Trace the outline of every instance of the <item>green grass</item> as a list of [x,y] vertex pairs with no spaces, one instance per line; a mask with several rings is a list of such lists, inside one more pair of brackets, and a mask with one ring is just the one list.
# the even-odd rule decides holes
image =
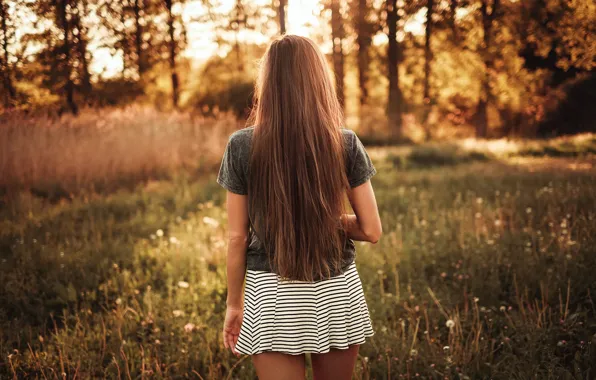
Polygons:
[[584,134],[583,135],[569,136],[546,140],[517,140],[511,139],[489,140],[466,139],[449,142],[433,142],[417,145],[403,146],[395,151],[389,152],[388,158],[398,169],[411,169],[415,170],[443,166],[453,166],[473,162],[480,162],[492,160],[502,160],[514,157],[569,157],[578,158],[587,157],[596,154],[596,134]]
[[[427,165],[427,170],[397,170],[391,158],[375,161],[379,173],[373,179],[385,232],[378,245],[357,244],[357,261],[376,333],[361,349],[354,378],[363,379],[407,378],[452,379],[588,379],[596,377],[596,307],[593,300],[596,295],[596,177],[593,170],[577,171],[512,165],[505,160],[470,161],[443,166]],[[84,196],[54,204],[23,193],[8,200],[0,211],[0,253],[1,257],[0,286],[0,378],[119,378],[157,378],[250,379],[255,377],[250,358],[235,358],[222,348],[221,331],[225,301],[225,250],[226,220],[222,203],[225,195],[210,176],[197,182],[181,176],[172,181],[157,182],[105,196]]]

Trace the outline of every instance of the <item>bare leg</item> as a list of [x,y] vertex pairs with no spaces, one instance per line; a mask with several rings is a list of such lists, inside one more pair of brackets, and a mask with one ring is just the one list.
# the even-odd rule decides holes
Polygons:
[[276,380],[280,379],[295,380],[305,380],[305,355],[292,355],[275,352],[266,352],[260,354],[252,355],[252,360],[256,370],[259,380]]
[[313,380],[348,380],[352,379],[352,375],[357,358],[359,349],[359,345],[353,345],[348,347],[348,349],[331,349],[329,353],[319,354],[311,354],[311,358],[313,371]]

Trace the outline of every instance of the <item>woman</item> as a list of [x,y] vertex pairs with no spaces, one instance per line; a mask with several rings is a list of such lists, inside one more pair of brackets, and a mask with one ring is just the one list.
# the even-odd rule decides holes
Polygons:
[[[350,379],[361,343],[374,334],[355,261],[354,240],[376,243],[381,234],[381,224],[370,179],[376,171],[360,140],[353,132],[342,127],[343,117],[325,58],[313,41],[303,37],[286,35],[272,42],[262,60],[255,93],[255,104],[248,127],[235,132],[229,138],[217,180],[227,191],[229,240],[227,267],[228,285],[227,308],[223,331],[224,345],[235,353],[251,355],[259,379],[305,379],[305,354],[310,352],[314,379]],[[347,214],[344,209],[346,193],[355,214]],[[244,296],[242,290],[246,275]]]

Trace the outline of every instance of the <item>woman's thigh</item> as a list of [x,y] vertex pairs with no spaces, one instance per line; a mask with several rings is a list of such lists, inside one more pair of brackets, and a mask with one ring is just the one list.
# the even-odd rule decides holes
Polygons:
[[259,380],[276,380],[280,379],[297,380],[305,380],[305,355],[292,355],[275,352],[266,352],[260,354],[252,355],[252,360],[256,370]]
[[311,358],[313,371],[313,380],[350,380],[352,375],[357,358],[359,349],[359,345],[353,345],[345,349],[331,349],[330,352],[322,354],[311,354]]

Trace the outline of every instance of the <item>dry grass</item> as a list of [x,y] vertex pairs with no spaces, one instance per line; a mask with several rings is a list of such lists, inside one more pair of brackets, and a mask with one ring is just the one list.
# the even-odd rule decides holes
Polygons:
[[75,193],[83,189],[117,186],[123,182],[132,183],[151,178],[167,176],[173,169],[184,168],[195,170],[218,163],[228,132],[240,126],[232,116],[212,120],[181,113],[163,113],[147,107],[132,106],[122,109],[86,110],[76,117],[28,116],[21,113],[3,115],[0,121],[0,188],[7,190],[35,189],[48,192],[52,189],[67,193]]

